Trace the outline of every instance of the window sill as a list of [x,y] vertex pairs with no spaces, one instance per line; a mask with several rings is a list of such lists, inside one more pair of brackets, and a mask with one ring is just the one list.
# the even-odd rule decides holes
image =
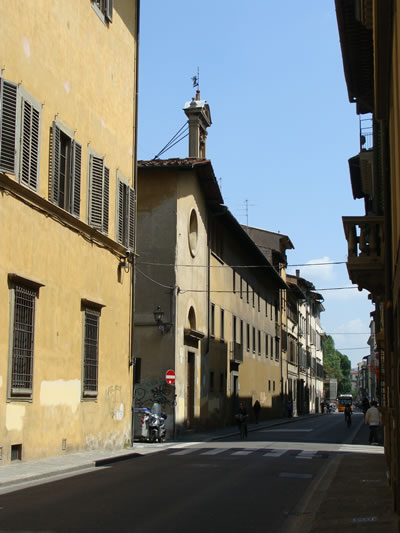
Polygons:
[[97,400],[98,395],[98,391],[84,391],[82,397],[83,400]]

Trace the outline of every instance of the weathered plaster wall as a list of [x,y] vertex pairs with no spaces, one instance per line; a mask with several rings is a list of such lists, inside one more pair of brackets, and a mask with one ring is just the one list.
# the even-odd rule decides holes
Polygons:
[[[109,250],[94,243],[85,231],[72,230],[63,224],[63,216],[49,217],[25,200],[23,191],[19,199],[3,191],[0,197],[0,224],[4,229],[0,242],[0,444],[3,448],[3,461],[9,461],[11,444],[23,444],[23,460],[63,453],[62,445],[66,443],[66,451],[97,447],[121,447],[129,439],[132,378],[129,362],[131,275],[124,272],[118,277],[119,249]],[[130,0],[115,0],[112,24],[106,25],[100,20],[89,1],[38,0],[34,2],[4,2],[1,9],[2,31],[0,53],[3,78],[19,84],[42,105],[40,149],[40,175],[38,196],[49,199],[49,155],[51,126],[56,117],[74,133],[74,137],[82,146],[81,221],[87,222],[88,186],[88,148],[95,150],[110,168],[109,237],[115,238],[116,173],[118,169],[132,184],[133,172],[135,102],[136,26],[135,3]],[[32,401],[10,401],[8,395],[9,374],[10,296],[7,277],[11,273],[43,283],[36,304],[33,385]],[[100,320],[98,395],[96,400],[82,400],[82,345],[83,333],[82,298],[104,305]]]

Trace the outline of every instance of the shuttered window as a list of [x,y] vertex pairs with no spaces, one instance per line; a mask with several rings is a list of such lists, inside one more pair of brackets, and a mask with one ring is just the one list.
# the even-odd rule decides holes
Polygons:
[[60,123],[54,122],[52,127],[51,140],[51,177],[50,181],[51,197],[51,201],[60,207],[78,217],[80,216],[81,169],[82,149],[80,144],[75,141],[67,131]]
[[4,79],[0,78],[0,170],[13,174],[16,172],[16,131],[17,121],[16,117],[17,111],[17,85]]
[[118,192],[117,190],[117,216],[116,233],[117,231],[116,240],[118,242],[133,251],[135,247],[135,230],[136,208],[136,194],[135,190],[122,181],[118,176],[117,181]]
[[113,0],[92,0],[92,4],[96,11],[99,15],[103,22],[112,22],[113,16]]
[[109,170],[104,164],[103,158],[93,154],[89,154],[89,225],[108,235],[109,215]]
[[19,172],[20,182],[34,190],[38,190],[39,170],[39,155],[40,133],[40,120],[41,106],[36,102],[31,97],[21,90],[21,136],[20,155]]
[[39,180],[39,158],[40,138],[41,106],[36,100],[21,87],[10,81],[0,78],[0,170],[15,175],[21,183],[34,190],[38,190]]

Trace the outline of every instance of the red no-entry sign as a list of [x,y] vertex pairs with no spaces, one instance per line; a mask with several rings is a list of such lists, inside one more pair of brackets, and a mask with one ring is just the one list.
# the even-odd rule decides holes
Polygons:
[[176,378],[174,370],[170,370],[172,369],[168,370],[167,371],[165,375],[166,383],[172,385],[176,384],[175,383],[175,378]]

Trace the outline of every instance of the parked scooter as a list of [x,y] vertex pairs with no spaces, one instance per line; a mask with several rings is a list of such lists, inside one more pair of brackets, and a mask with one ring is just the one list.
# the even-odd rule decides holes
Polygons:
[[149,427],[149,438],[150,442],[155,442],[156,440],[161,443],[165,440],[166,434],[165,419],[166,421],[167,415],[161,412],[161,407],[158,403],[154,403],[149,415],[149,419],[148,423]]

